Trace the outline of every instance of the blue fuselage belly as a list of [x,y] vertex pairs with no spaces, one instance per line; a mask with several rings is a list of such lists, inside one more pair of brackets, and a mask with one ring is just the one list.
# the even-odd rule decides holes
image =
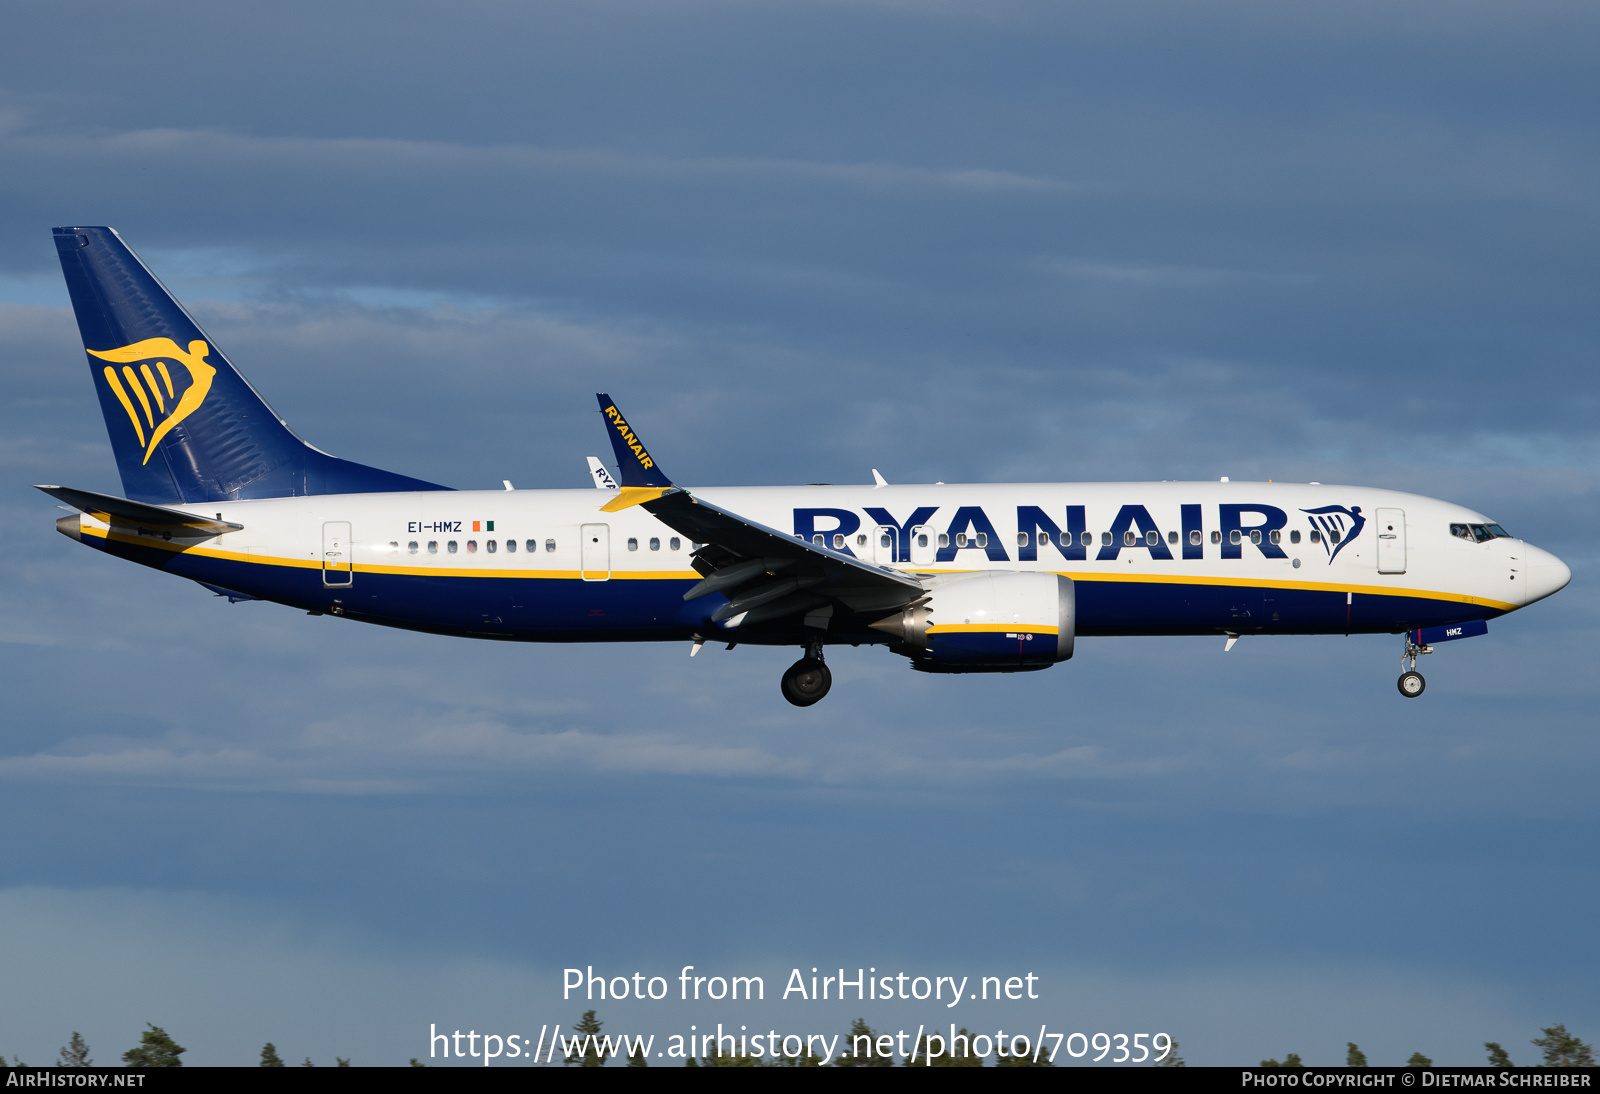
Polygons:
[[[685,603],[681,596],[694,582],[685,579],[584,581],[580,579],[435,576],[358,571],[349,587],[325,587],[321,570],[184,554],[101,540],[96,544],[111,553],[184,577],[310,611],[334,611],[373,623],[437,633],[518,641],[633,641],[672,640],[699,634],[759,643],[757,634],[726,632],[709,617],[725,600],[716,594]],[[1087,636],[1137,636],[1236,633],[1326,634],[1388,633],[1492,617],[1502,613],[1481,605],[1424,597],[1197,582],[1186,582],[1077,579],[1077,634]]]

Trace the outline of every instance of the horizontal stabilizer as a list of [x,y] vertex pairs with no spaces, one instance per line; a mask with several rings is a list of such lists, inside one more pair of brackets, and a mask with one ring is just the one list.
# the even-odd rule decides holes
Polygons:
[[53,485],[37,485],[37,489],[105,523],[129,526],[170,537],[195,538],[208,538],[243,529],[242,525],[167,508],[96,493]]

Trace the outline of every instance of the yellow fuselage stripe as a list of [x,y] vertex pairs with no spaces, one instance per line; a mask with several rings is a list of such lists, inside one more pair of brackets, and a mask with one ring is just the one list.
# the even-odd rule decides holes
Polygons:
[[1059,627],[1015,623],[1009,624],[930,624],[927,628],[928,634],[949,633],[998,633],[1011,634],[1026,633],[1059,635]]
[[[1408,597],[1461,603],[1506,612],[1518,610],[1519,604],[1450,592],[1360,584],[1302,581],[1276,581],[1269,579],[1054,571],[1082,583],[1149,583],[1200,586],[1275,589]],[[80,533],[138,546],[250,564],[322,570],[323,564],[317,560],[239,553],[201,546],[189,546],[84,525]],[[429,577],[581,580],[583,572],[599,571],[411,566],[362,564],[354,566],[354,572]],[[698,580],[703,576],[692,570],[632,571],[611,570],[609,580]],[[1005,631],[1021,631],[1027,628],[995,625]],[[918,571],[913,572],[965,573],[985,571]]]

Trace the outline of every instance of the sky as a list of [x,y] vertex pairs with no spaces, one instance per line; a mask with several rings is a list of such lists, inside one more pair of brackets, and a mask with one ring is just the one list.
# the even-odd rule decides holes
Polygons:
[[[1600,1038],[1597,847],[1600,405],[1600,80],[1592,60],[1600,12],[1585,4],[751,2],[122,4],[69,0],[10,10],[0,53],[0,506],[9,532],[0,578],[0,1053],[48,1063],[75,1029],[111,1064],[154,1022],[201,1064],[253,1064],[267,1040],[287,1059],[389,1066],[429,1055],[429,1028],[533,1037],[593,1007],[609,1032],[669,1035],[733,1026],[834,1035],[858,1017],[887,1032],[951,1022],[986,1031],[1169,1033],[1190,1064],[1341,1063],[1352,1040],[1376,1063],[1482,1063],[1485,1040],[1530,1063],[1545,1025]],[[1570,588],[1424,660],[1425,697],[1397,694],[1398,638],[1349,637],[1088,639],[1069,664],[1022,676],[923,676],[880,649],[831,652],[832,694],[804,711],[782,702],[776,682],[793,649],[510,645],[393,632],[261,603],[230,604],[189,583],[88,551],[56,534],[43,482],[121,493],[48,230],[57,223],[114,225],[302,437],[334,454],[461,488],[587,487],[586,455],[604,453],[592,392],[615,395],[676,481],[692,485],[908,482],[1212,479],[1343,482],[1410,491],[1471,506],[1569,563]],[[962,1003],[780,998],[793,969],[1036,978],[1038,999]],[[563,997],[564,969],[668,980],[661,1002]],[[762,978],[762,1002],[677,999],[682,967]]]

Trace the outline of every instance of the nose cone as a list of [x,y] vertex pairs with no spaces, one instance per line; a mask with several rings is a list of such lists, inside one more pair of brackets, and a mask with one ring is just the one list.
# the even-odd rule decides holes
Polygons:
[[1568,566],[1551,553],[1527,544],[1524,548],[1527,578],[1525,590],[1527,605],[1561,591],[1570,581],[1572,572]]

